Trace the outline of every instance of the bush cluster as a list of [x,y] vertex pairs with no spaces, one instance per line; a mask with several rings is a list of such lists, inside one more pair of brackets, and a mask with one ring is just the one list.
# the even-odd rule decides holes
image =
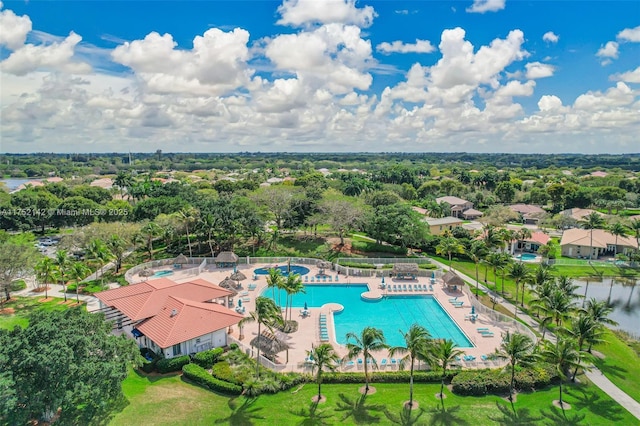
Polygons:
[[406,255],[407,249],[402,247],[396,246],[387,245],[379,244],[371,242],[359,241],[352,241],[352,248],[359,251],[364,252],[376,252],[389,253],[401,255]]
[[420,264],[419,265],[419,269],[435,270],[438,267],[434,264],[430,263],[422,263]]
[[25,281],[23,280],[17,280],[12,282],[11,281],[9,289],[11,292],[24,290],[27,287]]
[[[454,393],[461,395],[467,395],[480,396],[488,394],[503,394],[508,393],[510,382],[510,372],[506,370],[478,370],[474,371],[461,371],[452,381],[452,389]],[[529,391],[546,387],[556,379],[557,375],[551,365],[541,363],[531,367],[516,369],[514,384],[515,390],[525,390]]]
[[219,358],[224,352],[223,348],[216,348],[204,351],[195,354],[193,358],[193,362],[198,365],[206,369],[210,369],[217,362]]
[[150,373],[154,371],[157,363],[161,358],[156,355],[151,349],[145,348],[140,349],[141,356],[145,358],[145,360],[141,366],[141,370],[146,373]]
[[187,355],[177,357],[168,359],[162,359],[157,362],[156,367],[158,372],[162,374],[171,372],[180,371],[183,366],[190,363],[190,357]]
[[243,382],[239,375],[235,375],[229,363],[225,361],[221,361],[212,366],[212,376],[217,379],[238,385],[242,386]]
[[194,382],[211,390],[230,395],[240,395],[243,391],[242,387],[225,381],[219,380],[212,376],[203,368],[195,364],[187,364],[182,367],[183,375],[186,378]]

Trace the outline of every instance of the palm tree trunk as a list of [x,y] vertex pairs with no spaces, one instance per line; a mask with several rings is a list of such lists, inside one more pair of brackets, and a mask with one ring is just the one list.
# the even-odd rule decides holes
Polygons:
[[564,406],[562,396],[562,381],[560,381],[559,392],[560,397],[559,399],[560,405],[563,411],[564,411]]
[[[260,366],[260,348],[258,345],[257,349],[256,366],[256,377],[259,378],[260,376],[259,368]],[[261,334],[261,326],[260,319],[258,319],[258,336],[262,335]]]
[[411,360],[410,379],[410,393],[409,406],[410,408],[413,407],[413,384],[414,364],[414,360],[412,356]]
[[525,288],[525,282],[523,282],[522,285],[522,294],[521,307],[524,307]]
[[478,298],[479,292],[479,277],[478,264],[476,261],[475,265],[476,279],[476,298]]
[[368,370],[367,366],[368,356],[364,356],[364,364],[365,382],[365,394],[368,393],[369,389]]
[[511,373],[511,377],[509,399],[512,403],[513,401],[513,391],[515,376],[515,365],[512,364]]

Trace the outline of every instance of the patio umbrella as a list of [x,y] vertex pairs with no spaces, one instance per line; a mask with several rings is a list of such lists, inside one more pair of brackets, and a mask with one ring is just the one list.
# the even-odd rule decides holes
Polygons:
[[306,301],[305,301],[304,305],[304,309],[305,311],[308,310],[308,305]]
[[237,271],[232,274],[230,278],[231,279],[238,282],[237,283],[236,286],[239,287],[240,287],[239,281],[247,279],[247,277],[241,272]]
[[242,307],[242,299],[239,299],[238,302],[238,307]]
[[435,271],[432,271],[432,275],[431,278],[434,279],[435,279]]
[[386,283],[385,282],[385,279],[383,275],[382,277],[382,284]]
[[259,336],[257,336],[251,340],[250,345],[257,348],[259,347],[261,351],[267,355],[273,356],[289,348],[289,346],[284,340],[281,336],[277,336],[267,331],[263,331]]
[[235,281],[228,277],[227,277],[221,282],[220,282],[219,286],[223,288],[229,289],[235,286],[236,282]]
[[472,315],[475,315],[475,307],[476,306],[472,305],[471,312]]

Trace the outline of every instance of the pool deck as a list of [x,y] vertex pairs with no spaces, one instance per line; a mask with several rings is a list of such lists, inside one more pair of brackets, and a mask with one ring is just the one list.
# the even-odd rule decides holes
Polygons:
[[[503,361],[482,360],[482,356],[491,354],[500,346],[502,334],[511,329],[509,324],[493,321],[479,313],[475,322],[468,319],[471,312],[471,306],[467,296],[461,292],[449,292],[438,279],[429,289],[430,279],[425,277],[418,280],[402,280],[385,277],[385,287],[381,287],[381,277],[339,276],[336,282],[336,272],[332,272],[332,281],[306,281],[302,278],[304,285],[331,284],[336,285],[365,284],[370,288],[362,296],[371,299],[411,295],[432,295],[473,344],[471,348],[460,348],[468,355],[476,356],[474,361],[460,360],[454,364],[467,368],[483,368],[504,365]],[[347,354],[346,347],[337,343],[334,328],[333,312],[342,308],[341,305],[329,303],[319,308],[310,307],[308,316],[302,316],[300,308],[294,308],[291,315],[299,324],[297,331],[287,335],[286,343],[290,346],[287,363],[287,351],[278,354],[278,369],[285,371],[311,371],[311,366],[304,363],[308,350],[322,343],[320,336],[320,315],[325,314],[329,340],[341,357]],[[253,269],[271,266],[262,264],[238,265],[237,270],[244,273],[249,279],[240,282],[241,288],[233,306],[237,306],[237,299],[242,298],[242,305],[245,309],[245,316],[255,309],[255,300],[267,286],[267,275],[254,276]],[[210,264],[200,275],[194,275],[194,268],[177,269],[167,278],[180,283],[196,278],[201,278],[217,284],[233,273],[233,268],[218,268]],[[251,350],[249,343],[257,334],[257,323],[247,323],[243,329],[244,336],[241,341],[239,327],[232,327],[231,337],[246,349]],[[382,351],[375,356],[381,369],[398,369],[396,365],[391,365],[388,351]],[[342,371],[358,371],[363,367],[354,361],[354,365],[344,365]],[[319,274],[316,266],[304,265],[310,269],[309,277]],[[479,327],[488,329],[494,334],[485,336],[478,331]],[[448,300],[457,297],[457,302],[462,302],[461,306],[455,306]],[[408,290],[409,284],[413,288],[416,284],[420,284],[421,290]],[[380,366],[383,357],[387,360],[387,366]],[[255,285],[250,291],[249,283]],[[396,290],[406,285],[407,289]],[[136,281],[145,279],[134,277]]]

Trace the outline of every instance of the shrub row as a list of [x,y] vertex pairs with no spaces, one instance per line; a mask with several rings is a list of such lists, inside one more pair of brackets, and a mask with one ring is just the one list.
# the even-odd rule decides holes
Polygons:
[[[381,383],[408,383],[410,378],[410,371],[394,371],[392,372],[377,372],[370,374],[370,381]],[[364,373],[355,373],[327,373],[323,374],[323,382],[336,384],[347,383],[364,383]],[[419,383],[436,383],[441,381],[442,373],[437,371],[414,371],[414,382]],[[448,371],[445,380],[450,380],[459,373],[456,371]]]
[[[464,371],[459,373],[452,381],[452,389],[454,393],[461,395],[468,395],[479,396],[489,394],[503,394],[508,393],[510,382],[510,372],[506,370],[477,370],[475,371]],[[533,390],[545,387],[552,383],[558,377],[552,366],[545,364],[539,364],[529,368],[516,370],[514,386],[516,390]]]
[[141,356],[145,358],[145,360],[141,366],[141,370],[146,373],[150,373],[155,370],[157,362],[161,359],[150,349],[146,348],[141,348],[140,350]]
[[243,382],[239,377],[235,375],[229,363],[225,361],[221,361],[212,366],[212,376],[217,379],[238,385],[242,386]]
[[230,395],[240,395],[243,391],[242,387],[228,382],[219,380],[210,375],[205,369],[195,364],[187,364],[182,367],[183,375],[186,378],[194,382],[211,390]]
[[216,348],[197,353],[194,355],[193,360],[194,363],[206,369],[210,369],[218,360],[223,353],[224,352],[223,348]]
[[397,254],[402,255],[406,255],[407,249],[402,247],[387,245],[379,244],[371,242],[357,241],[352,241],[352,248],[364,252],[379,252]]
[[190,363],[190,357],[187,355],[177,357],[168,359],[162,359],[157,362],[156,367],[158,372],[163,374],[171,372],[180,371],[183,366]]
[[435,270],[438,267],[434,264],[430,263],[422,263],[420,264],[419,265],[419,269]]

